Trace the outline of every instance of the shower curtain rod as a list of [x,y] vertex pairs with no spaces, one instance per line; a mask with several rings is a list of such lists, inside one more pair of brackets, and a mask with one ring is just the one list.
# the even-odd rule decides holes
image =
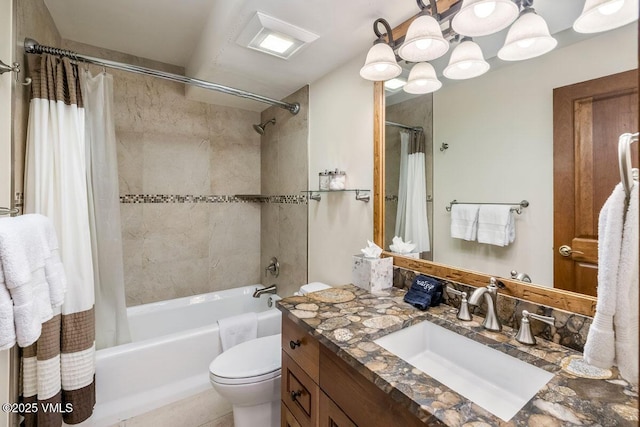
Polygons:
[[74,60],[96,65],[160,78],[173,81],[240,97],[272,105],[288,110],[293,114],[297,114],[300,109],[299,103],[288,103],[234,88],[199,79],[148,68],[84,55],[68,50],[41,45],[36,40],[29,38],[25,38],[24,47],[26,53],[35,54],[46,53],[62,57],[66,57]]
[[385,123],[386,125],[398,127],[409,130],[421,132],[423,131],[423,128],[418,126],[419,127],[413,127],[399,123],[390,121],[385,121]]

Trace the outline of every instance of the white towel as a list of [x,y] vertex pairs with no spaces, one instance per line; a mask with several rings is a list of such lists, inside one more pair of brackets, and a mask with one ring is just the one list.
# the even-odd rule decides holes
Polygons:
[[[9,292],[4,285],[0,285],[0,350],[4,350],[13,347],[16,342],[16,338],[14,322],[13,305]],[[0,264],[0,278],[3,278],[3,275]]]
[[622,243],[623,220],[625,205],[625,194],[621,184],[618,183],[600,211],[598,226],[598,265],[596,314],[589,329],[584,351],[584,358],[587,363],[602,368],[608,368],[612,366],[615,360],[615,338],[613,326],[613,318],[616,312],[618,271],[619,267]]
[[478,225],[477,238],[479,243],[491,244],[498,246],[506,246],[514,241],[515,237],[515,226],[511,206],[507,205],[482,205],[479,210],[478,219]]
[[218,320],[219,329],[223,352],[234,346],[243,342],[257,338],[257,314],[253,312],[243,314],[229,317]]
[[614,317],[616,361],[622,377],[634,384],[638,384],[639,348],[638,311],[639,265],[638,261],[639,253],[639,240],[638,183],[636,182],[631,192],[628,208],[624,222],[619,267],[618,271],[616,312]]
[[469,204],[453,204],[451,207],[451,237],[471,241],[476,240],[478,225],[478,219],[479,205]]

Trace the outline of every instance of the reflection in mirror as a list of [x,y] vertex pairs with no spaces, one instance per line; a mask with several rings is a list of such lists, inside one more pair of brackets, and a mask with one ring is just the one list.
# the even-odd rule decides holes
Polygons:
[[[505,37],[505,33],[474,39],[483,49],[492,70],[471,80],[455,81],[440,77],[444,85],[436,93],[412,97],[400,90],[386,90],[386,120],[424,128],[432,161],[427,158],[427,194],[433,196],[433,203],[427,203],[431,250],[424,257],[439,263],[508,278],[513,270],[523,277],[527,275],[533,283],[549,287],[554,287],[554,214],[554,89],[619,73],[637,68],[637,23],[596,35],[579,35],[569,28],[581,10],[582,2],[574,2],[578,6],[540,1],[541,5],[549,5],[545,15],[559,43],[557,48],[543,56],[526,61],[506,62],[495,58],[498,43],[490,44]],[[452,200],[487,203],[512,202],[516,205],[525,198],[531,205],[515,216],[515,235],[514,242],[504,247],[452,238],[450,231],[451,213],[446,210]],[[399,128],[386,126],[385,169],[386,196],[385,205],[385,248],[393,237],[398,209],[394,197],[399,186]],[[617,133],[622,129],[628,132],[637,132],[637,83],[629,100],[631,113],[619,118],[613,127],[610,122],[588,124],[613,129],[598,143],[615,153],[617,148]],[[611,168],[617,174],[617,164],[608,164],[596,156],[594,168]],[[446,56],[432,63],[440,75],[450,59]],[[557,282],[555,287],[571,289]],[[446,144],[448,149],[432,150]],[[558,7],[560,11],[554,15],[552,7]],[[571,121],[560,126],[575,126]],[[597,224],[597,215],[590,222]],[[593,200],[601,205],[605,200]]]

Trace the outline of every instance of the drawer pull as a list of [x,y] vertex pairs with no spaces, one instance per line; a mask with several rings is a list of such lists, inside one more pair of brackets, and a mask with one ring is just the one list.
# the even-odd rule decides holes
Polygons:
[[296,401],[297,397],[300,397],[302,394],[302,392],[298,390],[299,391],[291,391],[291,393],[290,393],[292,401]]
[[301,346],[301,342],[300,340],[296,340],[296,341],[291,340],[289,344],[291,349],[294,350],[298,347]]

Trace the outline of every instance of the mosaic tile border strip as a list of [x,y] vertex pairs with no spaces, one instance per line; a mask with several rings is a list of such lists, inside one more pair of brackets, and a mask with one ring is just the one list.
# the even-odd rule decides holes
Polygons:
[[127,204],[156,204],[179,203],[262,203],[285,204],[307,204],[308,200],[306,195],[279,195],[273,196],[251,195],[174,195],[152,194],[127,194],[120,196],[120,203]]

